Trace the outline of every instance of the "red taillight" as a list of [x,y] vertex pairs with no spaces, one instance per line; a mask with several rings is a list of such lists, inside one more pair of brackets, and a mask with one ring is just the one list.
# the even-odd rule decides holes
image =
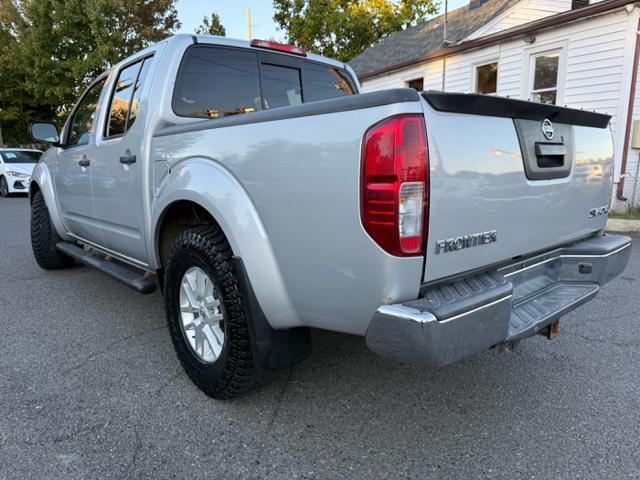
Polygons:
[[363,147],[361,194],[361,214],[363,226],[370,236],[385,250],[393,255],[404,256],[422,255],[425,236],[428,192],[428,160],[426,130],[423,117],[419,115],[402,115],[387,119],[371,127],[365,135]]
[[250,42],[250,47],[260,48],[278,51],[301,56],[307,56],[306,50],[300,47],[278,43],[278,42],[262,40],[255,39]]

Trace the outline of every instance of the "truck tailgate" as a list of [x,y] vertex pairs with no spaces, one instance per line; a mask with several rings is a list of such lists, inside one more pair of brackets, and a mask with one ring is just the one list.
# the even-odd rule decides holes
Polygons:
[[424,282],[428,282],[506,261],[564,244],[589,235],[604,228],[612,190],[613,164],[613,150],[608,116],[588,112],[495,97],[428,92],[423,95],[429,147],[430,181],[429,216]]

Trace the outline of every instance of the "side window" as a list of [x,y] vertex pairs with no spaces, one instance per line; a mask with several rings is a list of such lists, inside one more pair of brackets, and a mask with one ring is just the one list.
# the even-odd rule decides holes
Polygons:
[[191,46],[185,54],[176,81],[172,103],[173,110],[178,116],[192,117],[215,118],[261,110],[261,99],[259,73],[257,54],[253,52],[206,46]]
[[105,133],[106,138],[122,135],[132,126],[136,119],[139,106],[142,85],[146,77],[152,60],[149,58],[145,60],[137,62],[122,69],[119,73],[117,78],[112,96],[109,113],[108,121]]
[[531,57],[532,64],[531,73],[532,73],[530,94],[530,99],[536,102],[551,104],[556,104],[558,91],[558,78],[560,59],[560,50],[536,55]]
[[262,83],[265,108],[269,109],[293,105],[297,105],[302,103],[301,85],[300,70],[296,68],[266,64],[261,65],[263,83]]
[[83,145],[88,144],[91,137],[94,133],[92,129],[93,125],[93,121],[101,91],[104,86],[106,78],[99,81],[90,87],[81,98],[69,123],[69,132],[67,136],[66,144],[71,146],[76,145]]
[[497,90],[498,63],[496,62],[485,64],[476,66],[476,82],[475,89],[476,93],[491,94],[495,94]]
[[415,89],[416,91],[420,92],[424,91],[424,79],[422,78],[415,78],[417,79],[410,80],[406,82],[406,87],[409,88]]
[[310,62],[305,62],[305,89],[304,96],[305,103],[310,102],[352,95],[356,92],[353,84],[345,72],[333,67],[317,64]]
[[142,88],[145,83],[147,77],[152,63],[153,58],[148,56],[144,61],[136,82],[130,107],[126,130],[130,129],[137,117],[139,109],[141,96],[142,92]]

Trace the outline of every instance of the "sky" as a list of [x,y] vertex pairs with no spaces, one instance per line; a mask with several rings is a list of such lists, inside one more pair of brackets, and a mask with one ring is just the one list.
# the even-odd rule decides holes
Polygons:
[[278,32],[273,19],[273,10],[271,0],[178,0],[177,4],[178,16],[182,24],[179,33],[192,33],[201,23],[204,16],[209,16],[212,11],[216,11],[219,15],[222,23],[226,30],[226,35],[232,38],[247,39],[247,24],[246,11],[249,6],[251,13],[251,21],[253,38],[267,39],[272,38],[281,40],[284,36],[282,32]]
[[[272,0],[178,0],[177,4],[178,16],[182,26],[178,33],[192,33],[202,21],[204,16],[209,16],[212,11],[216,11],[219,15],[229,38],[247,39],[247,24],[246,11],[249,6],[251,10],[252,38],[268,39],[273,38],[281,41],[285,38],[283,32],[277,30],[277,27],[273,21]],[[449,11],[468,3],[468,0],[449,0]],[[444,0],[441,1],[440,11],[444,10]]]

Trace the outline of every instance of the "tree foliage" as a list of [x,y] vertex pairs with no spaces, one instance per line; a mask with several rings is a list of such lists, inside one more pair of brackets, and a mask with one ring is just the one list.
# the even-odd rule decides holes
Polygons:
[[210,18],[204,17],[201,25],[197,28],[195,33],[203,35],[226,36],[226,29],[222,24],[219,16],[216,12],[212,12]]
[[61,120],[90,80],[123,58],[171,34],[179,25],[174,0],[130,0],[126,2],[119,0],[0,0],[0,124],[5,142],[9,144],[29,142],[28,125],[33,120]]
[[425,20],[427,16],[436,12],[438,0],[273,0],[275,12],[274,20],[286,34],[288,42],[298,45],[317,53],[344,61],[348,61],[389,34]]

